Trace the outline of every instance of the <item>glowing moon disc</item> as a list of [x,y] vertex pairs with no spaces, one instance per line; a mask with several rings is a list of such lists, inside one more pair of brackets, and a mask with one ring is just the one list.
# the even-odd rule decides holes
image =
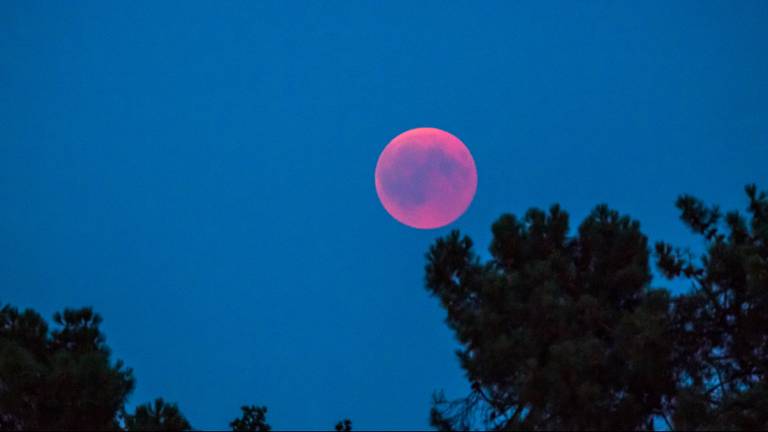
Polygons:
[[454,221],[466,211],[474,197],[477,187],[477,170],[471,154],[465,145],[458,138],[447,132],[433,128],[418,128],[404,132],[393,139],[382,152],[378,160],[375,172],[375,183],[378,196],[382,204],[389,214],[403,224],[420,229],[429,229],[442,227]]

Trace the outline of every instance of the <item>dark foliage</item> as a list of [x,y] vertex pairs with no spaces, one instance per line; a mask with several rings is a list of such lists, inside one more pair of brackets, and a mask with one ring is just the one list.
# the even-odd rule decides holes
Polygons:
[[124,405],[134,386],[133,373],[119,360],[112,362],[105,338],[99,327],[103,319],[89,308],[74,310],[68,309],[53,316],[56,327],[52,331],[39,314],[30,310],[20,311],[6,304],[0,311],[0,430],[129,430],[179,431],[192,429],[174,404],[166,404],[159,398],[153,406],[148,404],[137,407],[135,414],[125,414]]
[[745,188],[749,202],[746,218],[738,212],[728,212],[722,220],[718,207],[708,207],[695,197],[683,196],[676,203],[685,224],[706,243],[706,252],[696,260],[690,252],[662,243],[656,245],[659,266],[668,277],[684,277],[694,286],[691,291],[674,299],[675,362],[682,392],[675,404],[674,425],[682,429],[768,429],[768,279],[768,197],[752,185]]
[[473,389],[467,397],[450,403],[437,394],[430,421],[437,429],[466,429],[478,424],[490,429],[632,429],[648,425],[676,390],[669,363],[670,353],[668,313],[670,300],[666,291],[651,290],[647,238],[640,232],[639,223],[603,206],[597,207],[581,225],[576,236],[568,237],[568,215],[555,205],[547,213],[533,208],[521,220],[512,215],[504,215],[493,225],[492,260],[482,264],[473,251],[472,241],[455,231],[437,242],[428,252],[427,287],[440,300],[447,313],[447,321],[463,347],[457,354]]
[[117,416],[134,385],[132,370],[124,368],[121,361],[112,362],[99,327],[102,318],[87,308],[78,310],[65,310],[63,314],[57,313],[54,318],[57,328],[49,333],[47,324],[36,312],[28,310],[21,312],[9,305],[0,309],[0,429],[26,429],[67,430],[77,429],[102,430],[118,428]]
[[352,431],[352,424],[351,420],[347,419],[338,422],[335,427],[335,430],[339,432],[348,432]]
[[[725,213],[686,194],[677,200],[683,222],[701,238],[706,248],[701,256],[663,242],[655,245],[657,265],[666,277],[688,279],[692,289],[673,297],[666,290],[651,288],[650,250],[638,222],[600,205],[570,234],[568,215],[555,205],[546,212],[532,208],[522,219],[505,214],[492,225],[491,259],[483,263],[474,251],[472,240],[456,231],[436,241],[427,254],[426,286],[447,311],[446,321],[462,346],[457,354],[472,389],[466,397],[450,400],[436,392],[429,420],[438,430],[642,429],[651,429],[660,421],[671,429],[696,430],[727,429],[768,429],[768,196],[749,185],[747,214]],[[134,386],[133,372],[120,361],[113,361],[100,328],[101,317],[88,308],[54,314],[53,329],[34,311],[5,306],[0,309],[0,430],[73,430],[184,431],[192,428],[177,406],[159,398],[126,414],[124,406]],[[233,431],[271,431],[265,406],[242,406],[242,415],[229,423]],[[348,418],[335,424],[336,431],[351,431],[352,423]]]
[[181,413],[176,404],[170,404],[165,402],[162,398],[157,398],[152,405],[148,403],[137,407],[134,414],[125,415],[125,429],[128,431],[165,431],[170,432],[191,430],[191,426],[187,420]]
[[252,432],[266,432],[271,430],[271,426],[266,421],[267,407],[249,406],[241,406],[242,416],[233,420],[230,425],[233,431]]
[[440,300],[447,313],[447,322],[462,346],[457,355],[473,389],[467,397],[450,401],[437,392],[429,419],[438,430],[495,429],[651,429],[658,421],[673,429],[768,429],[768,198],[751,185],[746,189],[749,202],[747,218],[733,211],[723,217],[717,207],[709,207],[689,195],[676,201],[684,222],[706,242],[706,253],[696,260],[691,252],[660,243],[655,246],[658,266],[666,276],[689,278],[693,289],[672,298],[667,290],[650,288],[649,249],[638,223],[603,206],[597,207],[570,237],[567,215],[555,205],[547,212],[531,209],[522,220],[506,214],[494,224],[490,261],[482,263],[474,253],[471,239],[454,232],[434,244],[427,255],[426,282],[428,290]]
[[[137,431],[187,431],[193,428],[175,403],[167,403],[160,397],[153,402],[137,406],[133,413],[126,412],[125,403],[134,386],[132,370],[124,367],[121,361],[112,362],[105,338],[99,327],[103,319],[89,308],[70,310],[54,314],[53,321],[56,326],[52,331],[39,314],[31,310],[20,311],[6,304],[0,311],[0,430],[114,430]],[[233,431],[266,432],[272,430],[266,419],[267,408],[262,406],[242,406],[242,417],[233,420],[230,424]],[[351,431],[351,420],[345,419],[336,425],[336,430]]]

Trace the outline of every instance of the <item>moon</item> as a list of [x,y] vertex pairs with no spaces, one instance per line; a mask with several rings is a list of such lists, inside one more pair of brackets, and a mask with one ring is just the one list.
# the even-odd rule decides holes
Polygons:
[[407,131],[397,136],[389,142],[380,155],[375,170],[375,185],[378,196],[384,208],[396,220],[408,226],[419,229],[433,229],[442,227],[455,221],[467,210],[473,199],[477,188],[477,170],[473,157],[464,143],[452,134],[436,128],[415,128]]

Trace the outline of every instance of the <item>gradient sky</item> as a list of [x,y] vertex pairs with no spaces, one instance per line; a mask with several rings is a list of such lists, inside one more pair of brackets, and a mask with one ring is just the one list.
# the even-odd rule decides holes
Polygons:
[[[640,220],[648,237],[686,244],[691,239],[679,221],[672,201],[685,191],[730,208],[744,208],[743,186],[750,181],[768,187],[768,1],[484,2],[185,2],[182,8],[168,2],[0,1],[0,301],[50,314],[62,307],[92,305],[105,317],[104,328],[115,356],[134,368],[138,383],[130,402],[139,404],[159,395],[176,402],[197,428],[223,428],[245,403],[266,404],[274,428],[327,428],[346,415],[360,428],[426,427],[430,397],[437,388],[459,397],[467,389],[453,352],[456,347],[437,302],[423,288],[424,255],[432,240],[456,227],[471,235],[485,255],[491,223],[503,212],[560,202],[577,223],[601,201]],[[465,216],[436,232],[415,230],[395,222],[378,203],[372,174],[380,151],[396,134],[422,125],[454,132],[471,149],[479,170],[478,193]]]

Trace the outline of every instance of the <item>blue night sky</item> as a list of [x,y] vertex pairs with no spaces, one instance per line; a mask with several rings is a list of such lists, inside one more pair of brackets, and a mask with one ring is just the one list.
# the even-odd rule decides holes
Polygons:
[[[466,384],[453,352],[457,345],[443,321],[443,311],[423,287],[424,253],[435,238],[457,227],[472,236],[485,256],[492,223],[500,214],[561,202],[576,224],[601,201],[640,220],[650,239],[693,245],[672,204],[679,193],[692,193],[728,209],[745,207],[744,184],[751,182],[768,189],[768,2],[428,2],[184,2],[49,2],[0,1],[0,301],[35,309],[47,316],[64,307],[92,305],[103,316],[108,345],[136,372],[137,386],[130,403],[142,403],[158,396],[177,402],[196,428],[224,428],[244,404],[265,404],[273,427],[327,429],[347,415],[358,428],[427,428],[431,393],[442,388],[450,398],[464,395]],[[379,204],[372,175],[380,151],[396,134],[421,125],[442,128],[461,138],[472,151],[480,173],[477,196],[465,215],[447,228],[423,232],[400,225]]]

